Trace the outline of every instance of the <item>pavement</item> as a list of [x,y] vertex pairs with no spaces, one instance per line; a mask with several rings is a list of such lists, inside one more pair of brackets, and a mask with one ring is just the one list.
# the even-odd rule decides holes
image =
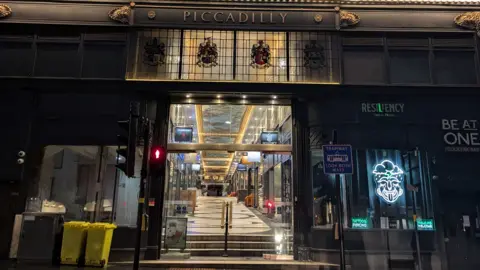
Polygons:
[[[314,262],[284,261],[265,260],[261,258],[231,258],[213,257],[209,260],[202,258],[197,258],[193,257],[192,259],[179,261],[169,261],[165,260],[149,261],[141,261],[139,270],[150,270],[154,269],[165,270],[209,270],[220,269],[229,270],[236,269],[241,270],[260,269],[265,270],[269,269],[282,270],[332,270],[340,269],[336,265]],[[102,268],[93,267],[59,266],[54,266],[42,264],[34,264],[16,263],[8,261],[0,261],[0,270],[62,270],[97,270]],[[112,263],[103,269],[114,270],[134,270],[132,262],[124,263]]]

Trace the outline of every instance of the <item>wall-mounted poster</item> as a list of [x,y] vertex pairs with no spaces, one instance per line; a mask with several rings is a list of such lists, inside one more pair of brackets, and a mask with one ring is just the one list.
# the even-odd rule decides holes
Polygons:
[[186,248],[187,228],[188,218],[176,217],[167,217],[166,223],[165,234],[165,238],[164,242],[165,248],[168,252],[168,249],[179,249],[183,250]]

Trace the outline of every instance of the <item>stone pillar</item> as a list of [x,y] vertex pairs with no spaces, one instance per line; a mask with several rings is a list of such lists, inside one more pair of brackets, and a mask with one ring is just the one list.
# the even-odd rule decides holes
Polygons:
[[[148,207],[149,222],[148,227],[148,232],[147,249],[145,253],[145,259],[150,260],[154,260],[159,259],[160,255],[162,234],[163,204],[165,188],[165,164],[158,170],[150,170],[150,174],[148,178],[149,184],[149,198],[155,200],[155,205]],[[168,99],[157,99],[156,106],[154,128],[152,142],[152,146],[162,146],[166,149],[167,148],[169,113],[170,104]]]
[[298,260],[298,246],[310,247],[311,229],[313,222],[313,204],[312,181],[309,171],[310,167],[309,144],[308,111],[308,105],[304,102],[297,100],[292,100],[292,118],[293,129],[292,136],[293,164],[292,168],[293,172],[293,186],[294,216],[293,220],[294,232],[294,259]]

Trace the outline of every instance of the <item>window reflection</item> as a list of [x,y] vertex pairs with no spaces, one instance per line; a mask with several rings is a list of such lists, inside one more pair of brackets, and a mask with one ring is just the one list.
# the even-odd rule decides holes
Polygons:
[[95,188],[97,181],[97,176],[96,172],[98,164],[97,160],[100,149],[98,146],[47,146],[44,151],[44,156],[40,173],[38,195],[36,200],[30,200],[27,206],[27,211],[33,211],[65,213],[65,220],[90,220],[89,212],[92,208],[89,202],[95,202],[96,194]]
[[52,145],[45,147],[43,159],[39,177],[38,188],[27,201],[26,211],[35,212],[51,212],[65,214],[65,220],[100,222],[115,222],[118,226],[136,227],[136,219],[139,188],[139,179],[141,167],[141,153],[139,148],[136,152],[135,177],[129,178],[121,171],[115,167],[122,157],[117,157],[116,146],[63,146]]

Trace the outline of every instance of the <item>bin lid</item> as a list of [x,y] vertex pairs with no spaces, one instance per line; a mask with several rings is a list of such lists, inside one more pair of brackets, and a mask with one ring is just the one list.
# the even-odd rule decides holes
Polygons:
[[99,229],[114,229],[118,227],[114,224],[109,223],[105,223],[97,222],[98,223],[94,223],[90,224],[90,228]]
[[81,228],[88,228],[90,224],[87,222],[75,221],[72,221],[64,223],[64,227]]

